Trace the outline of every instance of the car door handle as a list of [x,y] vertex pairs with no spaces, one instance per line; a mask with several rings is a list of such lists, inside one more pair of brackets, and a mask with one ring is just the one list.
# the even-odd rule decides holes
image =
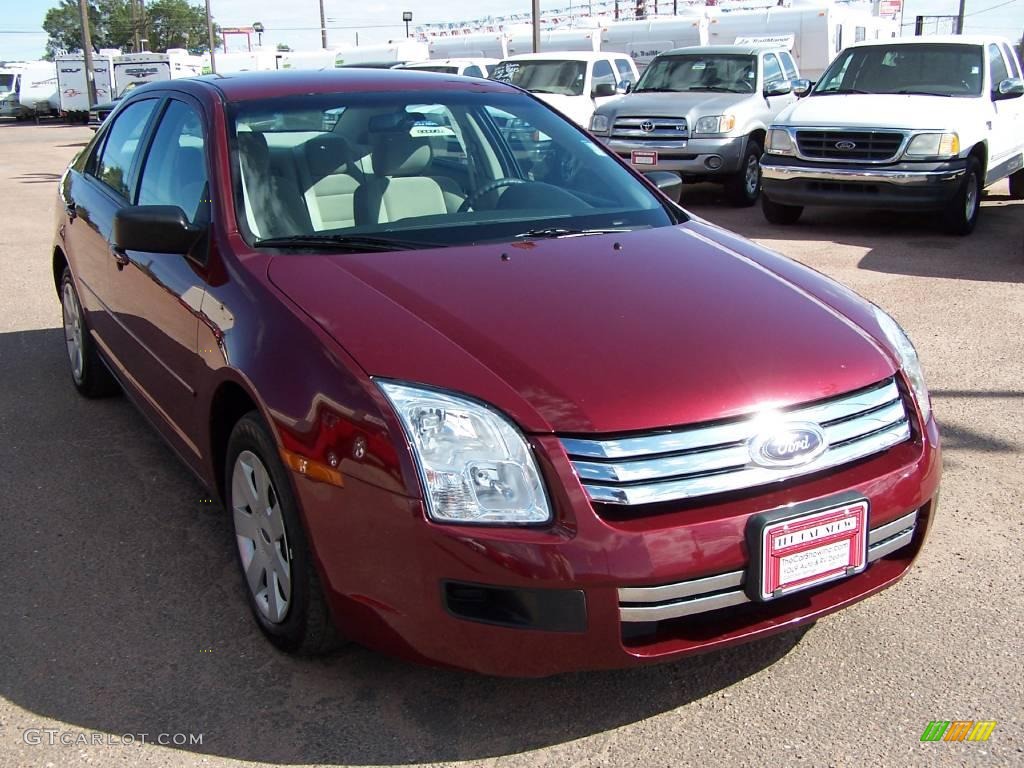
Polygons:
[[114,246],[110,246],[110,252],[114,258],[119,271],[129,264],[130,260],[127,254],[124,250]]

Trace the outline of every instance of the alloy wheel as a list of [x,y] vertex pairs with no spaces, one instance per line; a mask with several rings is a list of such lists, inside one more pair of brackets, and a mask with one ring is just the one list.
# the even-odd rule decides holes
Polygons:
[[84,366],[83,341],[83,325],[80,305],[71,282],[67,281],[63,285],[62,294],[63,324],[67,350],[73,377],[76,382],[81,383]]

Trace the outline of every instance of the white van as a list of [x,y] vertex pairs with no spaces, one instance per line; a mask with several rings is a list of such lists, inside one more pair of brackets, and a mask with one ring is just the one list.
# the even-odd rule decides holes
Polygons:
[[624,92],[627,83],[631,86],[639,77],[636,63],[626,54],[582,51],[560,51],[525,54],[510,57],[501,62],[492,73],[492,79],[513,84],[531,92],[582,127],[588,127],[596,107]]

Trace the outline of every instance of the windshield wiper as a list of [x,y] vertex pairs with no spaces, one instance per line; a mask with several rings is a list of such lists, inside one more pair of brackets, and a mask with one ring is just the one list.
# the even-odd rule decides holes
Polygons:
[[952,94],[925,90],[917,90],[907,88],[909,89],[902,89],[891,93],[903,95],[924,95],[946,97],[952,97]]
[[701,86],[690,86],[682,92],[718,92],[741,93],[741,91],[723,86],[699,85]]
[[832,95],[855,94],[870,94],[871,92],[858,89],[848,88],[840,88],[840,89],[816,91],[813,92],[813,95]]
[[552,228],[539,228],[515,235],[516,238],[540,239],[549,238],[561,238],[618,233],[633,231],[630,228],[596,228],[584,229],[562,228],[550,227]]
[[253,244],[257,247],[310,248],[326,248],[357,252],[375,251],[379,252],[448,247],[443,244],[430,242],[405,240],[385,237],[354,235],[295,235],[289,236],[259,239]]
[[637,88],[633,90],[634,93],[647,92],[678,92],[678,90],[673,88],[663,87],[644,87],[642,88]]

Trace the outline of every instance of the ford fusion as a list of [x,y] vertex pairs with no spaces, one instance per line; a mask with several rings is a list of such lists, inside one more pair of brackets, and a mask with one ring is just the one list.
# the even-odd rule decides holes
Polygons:
[[804,625],[890,586],[909,569],[933,521],[940,474],[939,437],[917,354],[899,325],[886,313],[823,276],[688,214],[581,130],[525,92],[501,83],[416,72],[355,71],[251,74],[172,81],[140,87],[123,100],[62,178],[52,259],[73,385],[87,398],[123,390],[223,504],[233,523],[243,592],[261,630],[281,650],[312,655],[349,640],[413,660],[501,675],[536,676],[670,660]]

